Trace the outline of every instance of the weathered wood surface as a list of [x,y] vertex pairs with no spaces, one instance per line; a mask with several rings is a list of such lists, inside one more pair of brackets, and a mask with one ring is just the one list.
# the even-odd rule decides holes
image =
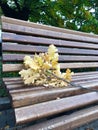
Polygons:
[[28,22],[23,21],[15,19],[11,19],[7,17],[2,17],[2,21],[3,23],[7,23],[12,24],[25,26],[38,28],[43,29],[54,31],[59,32],[63,32],[63,33],[67,32],[65,33],[75,34],[81,36],[79,35],[85,36],[98,38],[98,35],[86,33],[77,31],[75,31],[67,29],[63,29],[58,27],[55,27],[51,26],[53,27],[50,26],[39,24]]
[[34,105],[18,108],[15,109],[16,121],[16,123],[25,123],[25,122],[39,119],[45,117],[53,116],[53,115],[57,114],[71,110],[82,107],[86,105],[92,104],[93,103],[98,102],[98,94],[96,92],[92,92],[90,93],[84,94],[76,96],[65,98],[60,99],[47,102],[39,103]]
[[[98,62],[93,62],[93,64],[88,62],[83,62],[85,63],[82,62],[78,62],[80,63],[60,63],[61,69],[72,68],[84,68],[97,67],[98,66]],[[13,72],[18,71],[18,72],[24,68],[24,65],[22,64],[3,64],[3,72]]]
[[[78,67],[80,70],[80,72],[76,73],[72,77],[72,82],[77,85],[81,85],[86,88],[94,89],[98,90],[98,71],[95,71],[98,66],[98,36],[96,35],[89,34],[60,28],[32,23],[19,20],[12,19],[10,18],[2,17],[2,59],[3,63],[2,67],[3,69],[3,73],[18,72],[24,67],[22,63],[25,55],[29,55],[33,57],[34,53],[41,53],[46,52],[50,44],[54,44],[58,48],[59,58],[59,62],[61,66],[61,69],[71,68],[77,71]],[[53,127],[54,130],[64,129],[65,128],[69,130],[83,124],[87,121],[88,122],[98,118],[98,106],[94,104],[98,104],[98,93],[93,91],[92,93],[90,90],[70,86],[63,88],[56,88],[40,86],[36,87],[31,85],[30,86],[24,85],[24,84],[21,78],[14,75],[13,77],[4,77],[3,80],[6,87],[10,94],[13,108],[15,111],[16,124],[26,123],[46,118],[48,118],[49,120],[44,123],[39,124],[39,126],[35,125],[27,129],[32,129],[36,130],[40,127],[44,128],[48,128]],[[65,116],[60,115],[56,117],[58,114],[65,113],[67,114],[68,111],[69,115]],[[85,68],[92,68],[92,71],[85,72]],[[84,69],[84,72],[81,72],[81,69]],[[94,105],[94,107],[90,108],[91,105]],[[51,115],[53,119],[49,119]],[[78,112],[75,112],[76,108]],[[81,111],[78,110],[81,108]],[[69,113],[72,112],[74,113]]]
[[[78,87],[71,87],[71,86],[63,88],[47,88],[42,86],[38,87],[34,87],[30,86],[31,87],[27,86],[29,87],[23,85],[23,81],[21,79],[17,78],[16,79],[12,79],[12,81],[8,79],[8,80],[6,79],[5,83],[8,89],[12,96],[13,103],[13,107],[18,107],[30,105],[41,102],[46,101],[57,99],[58,97],[61,98],[70,96],[74,95],[78,95],[84,93],[89,92],[89,90],[82,89]],[[87,76],[87,74],[83,74],[79,75],[78,74],[73,76],[72,81],[73,82],[77,85],[81,85],[87,88],[95,89],[98,90],[98,75],[95,71],[96,75],[93,75],[92,72],[90,76],[90,72]]]
[[[68,61],[69,62],[81,61],[85,61],[83,62],[87,61],[96,62],[97,61],[98,63],[98,57],[96,56],[75,56],[71,55],[73,56],[69,55],[64,55],[66,56],[59,56],[59,61],[62,62]],[[28,54],[3,54],[3,60],[6,61],[17,61],[15,62],[19,61],[23,61],[23,58],[26,57],[24,56]],[[32,57],[33,59],[33,55],[29,55]]]
[[65,115],[58,117],[53,118],[55,119],[51,119],[47,121],[43,121],[42,123],[38,123],[35,125],[21,129],[22,130],[28,130],[26,129],[30,130],[34,130],[32,129],[37,130],[49,130],[47,129],[56,130],[61,130],[59,129],[63,130],[67,129],[65,130],[72,130],[77,127],[88,123],[92,121],[97,119],[98,117],[98,104],[97,106],[82,110],[79,111],[71,114],[69,115]]
[[8,30],[6,31],[19,33],[22,34],[20,33],[25,34],[35,35],[42,36],[46,37],[46,36],[51,37],[55,38],[53,37],[60,39],[58,38],[65,39],[69,39],[74,40],[78,41],[76,40],[80,41],[93,42],[97,43],[98,41],[98,39],[96,37],[92,38],[94,37],[89,37],[89,39],[86,35],[85,37],[81,35],[78,36],[78,35],[68,33],[64,32],[60,31],[62,32],[58,32],[50,30],[46,29],[48,30],[44,29],[36,28],[36,32],[34,27],[30,28],[32,27],[30,27],[19,25],[13,24],[15,25],[8,23],[4,23],[4,21],[2,26],[5,31]]

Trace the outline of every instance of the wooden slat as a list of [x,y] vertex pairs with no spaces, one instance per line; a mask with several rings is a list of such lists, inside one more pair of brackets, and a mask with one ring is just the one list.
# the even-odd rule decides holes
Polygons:
[[33,92],[25,92],[18,95],[19,94],[11,94],[13,102],[12,105],[13,103],[13,107],[16,107],[14,108],[19,107],[26,106],[38,103],[52,100],[57,100],[55,99],[65,97],[67,96],[74,95],[78,93],[79,92],[79,94],[83,92],[83,91],[80,90],[80,93],[78,88],[78,92],[77,91],[77,87],[76,89],[72,88],[70,90],[70,88],[68,89],[64,88],[66,89],[62,89],[52,90],[50,88],[50,90],[35,92],[31,91]]
[[90,71],[86,72],[87,71],[83,72],[78,72],[73,74],[77,76],[80,75],[93,75],[98,74],[98,71]]
[[94,75],[90,75],[86,76],[72,76],[72,81],[78,81],[87,80],[85,81],[89,80],[96,79],[98,78],[98,74]]
[[[94,82],[93,86],[96,82],[97,84],[98,78],[98,74],[95,73],[93,76],[93,74],[89,75],[91,74],[85,75],[87,74],[83,75],[82,75],[78,77],[77,75],[72,77],[72,82],[74,82],[76,84],[81,84],[82,82],[86,83],[90,82],[92,84]],[[11,90],[16,89],[21,89],[21,88],[25,89],[26,86],[27,88],[27,85],[24,85],[22,79],[20,78],[14,78],[16,79],[12,78],[9,78],[9,80],[5,80],[5,84],[7,85],[7,89]],[[31,86],[32,88],[32,85]]]
[[3,41],[10,42],[17,42],[25,44],[29,43],[27,44],[33,44],[38,45],[42,44],[45,45],[43,44],[48,45],[53,44],[59,46],[63,46],[61,47],[65,46],[66,48],[66,46],[71,47],[76,47],[85,48],[98,49],[98,44],[94,44],[90,43],[91,44],[84,42],[85,43],[81,42],[69,41],[58,39],[43,38],[39,37],[30,36],[22,35],[18,35],[17,33],[17,35],[13,33],[10,33],[4,32],[3,31],[2,36]]
[[69,68],[87,68],[94,67],[98,67],[98,62],[92,62],[94,63],[90,62],[92,63],[88,62],[80,62],[76,63],[60,63],[60,65],[62,69]]
[[[74,73],[74,76],[81,76],[85,75],[86,76],[90,75],[94,75],[98,74],[98,71],[89,71],[87,72],[80,72]],[[22,80],[22,78],[20,77],[4,77],[3,79],[4,83],[6,80],[8,82],[13,81]]]
[[48,30],[38,28],[37,27],[35,32],[35,28],[28,27],[20,25],[14,25],[16,24],[12,25],[14,24],[3,23],[2,25],[2,29],[6,31],[6,30],[10,32],[12,31],[13,32],[26,34],[29,35],[27,34],[34,35],[35,35],[47,37],[59,38],[64,39],[68,39],[78,41],[83,41],[90,42],[94,43],[92,42],[98,43],[98,39],[97,38],[89,37],[89,38],[85,36],[86,37],[79,35],[81,36],[78,36],[74,34],[59,32]]
[[[81,77],[77,79],[75,78],[77,77],[72,78],[72,82],[76,84],[82,83],[86,83],[91,82],[89,83],[95,82],[97,82],[98,80],[98,76],[92,77],[90,76],[88,80],[87,76],[88,77],[87,75],[86,78]],[[4,82],[6,83],[4,84],[8,86],[6,87],[10,86],[9,89],[11,86],[12,84],[12,86],[16,85],[20,85],[24,84],[23,81],[21,78],[15,78],[15,80],[12,80],[12,77],[11,80],[7,81],[5,80]],[[27,89],[29,87],[31,88],[32,87],[35,87],[31,85],[29,86],[26,85]],[[85,75],[84,74],[84,76],[85,76]],[[97,83],[95,83],[95,84],[96,84]],[[38,87],[38,86],[37,85],[37,87]],[[24,86],[25,86],[25,85],[24,85]]]
[[76,96],[65,98],[58,100],[51,101],[37,104],[26,107],[23,107],[15,109],[16,121],[16,123],[24,123],[28,121],[28,122],[34,120],[53,115],[61,113],[69,110],[73,110],[73,109],[85,106],[93,103],[98,102],[98,93],[94,92],[90,93],[89,93]]
[[[62,98],[70,96],[77,95],[89,92],[89,90],[84,90],[80,88],[65,88],[61,89],[55,89],[57,90],[53,89],[55,90],[51,89],[53,90],[50,89],[50,90],[34,92],[33,91],[25,92],[18,94],[19,93],[15,94],[16,93],[12,94],[11,94],[13,102],[12,103],[14,108],[19,107],[26,106],[38,103],[52,100],[56,100],[58,98]],[[86,88],[90,88],[98,90],[98,86],[97,87],[95,86],[91,87],[89,85],[89,87],[87,86]],[[97,83],[98,85],[98,80],[97,79]]]
[[[86,90],[81,90],[81,88],[70,88],[70,86],[67,90],[67,88],[58,89],[60,88],[54,89],[55,88],[46,89],[48,88],[43,88],[41,87],[43,91],[42,92],[40,91],[34,93],[33,89],[31,88],[30,88],[26,90],[23,87],[23,89],[19,95],[17,92],[19,92],[19,90],[16,90],[16,91],[16,95],[14,91],[14,94],[13,95],[12,90],[11,90],[13,101],[13,106],[16,107],[27,105],[28,105],[44,101],[56,99],[58,97],[62,98],[60,97],[62,97],[75,95],[87,92]],[[98,78],[91,80],[93,79],[86,80],[84,76],[84,78],[85,80],[76,81],[75,84],[79,85],[80,84],[84,87],[89,88],[93,88],[97,90],[98,88]],[[10,87],[12,86],[13,87],[14,85],[14,90],[15,90],[15,82],[11,82],[11,84],[9,85],[7,85],[7,87],[10,86]],[[16,86],[18,87],[18,82]]]
[[[36,87],[31,85],[31,86],[24,85],[23,82],[22,83],[17,83],[17,80],[16,83],[12,84],[12,82],[10,83],[5,82],[6,86],[9,91],[13,91],[15,89],[16,90],[16,89],[24,89],[25,90],[25,87],[27,89],[27,88],[30,88],[31,89],[32,87],[34,87],[34,88],[38,88],[38,86]],[[89,82],[90,84],[88,84],[89,86],[97,86],[98,80],[97,80],[98,78],[95,78],[95,79],[89,79],[89,80],[87,79],[87,80],[80,80],[78,81],[76,79],[75,84],[79,85],[80,84],[82,85],[82,82],[85,83],[87,82],[88,83]],[[42,86],[39,86],[40,88],[46,88]],[[85,86],[85,84],[83,84],[83,86]],[[86,86],[87,86],[87,83]],[[93,83],[94,82],[94,83]],[[90,84],[91,84],[91,85]],[[50,88],[51,88],[51,87]],[[46,89],[47,89],[47,88]]]
[[[60,55],[59,58],[59,62],[63,62],[72,61],[70,62],[74,61],[72,62],[79,61],[86,61],[84,62],[89,61],[95,61],[93,62],[98,61],[98,57],[96,56],[80,56],[82,55],[79,56],[75,55],[77,56],[73,55]],[[29,54],[3,54],[3,61],[23,61],[23,58],[27,55]],[[33,55],[29,55],[32,57],[33,57]]]
[[38,123],[34,125],[21,129],[22,130],[46,130],[50,129],[55,130],[65,130],[66,127],[66,130],[71,130],[75,128],[88,123],[97,119],[98,119],[98,105],[96,105],[96,106],[84,109],[73,113],[69,115],[65,115],[58,117],[53,118],[55,119],[51,119],[47,121],[41,122],[43,123]]
[[23,79],[20,77],[3,77],[3,81],[5,82],[9,82],[21,80]]
[[98,38],[98,35],[94,34],[93,34],[82,32],[77,31],[68,29],[61,28],[52,26],[47,25],[49,26],[46,25],[38,24],[31,22],[29,22],[21,20],[10,18],[3,16],[1,18],[2,22],[7,23],[18,25],[20,25],[30,27],[38,28],[48,30],[59,32],[67,33],[79,35],[91,37],[95,37]]
[[3,64],[3,72],[13,72],[22,70],[24,68],[23,64]]
[[[62,69],[71,68],[87,68],[94,67],[98,67],[98,63],[96,62],[90,63],[88,62],[84,63],[86,62],[82,63],[84,62],[80,63],[82,62],[78,63],[60,63],[61,70]],[[23,67],[24,69],[23,64],[3,64],[3,72],[10,72],[19,71],[23,69]],[[10,69],[9,70],[9,68],[10,68]]]
[[[44,87],[30,87],[32,88],[28,87],[30,88],[27,87],[23,88],[15,89],[16,88],[8,90],[10,91],[10,94],[17,94],[18,93],[19,94],[24,93],[28,93],[34,91],[40,91],[38,90],[43,91],[50,90],[50,88],[47,88],[47,89]],[[97,83],[96,80],[92,80],[95,81],[96,83],[92,83],[92,85],[90,81],[87,81],[87,83],[88,83],[90,84],[81,83],[82,86],[86,87],[90,88],[89,87],[97,89],[98,80],[97,79]],[[80,84],[79,82],[77,85]],[[82,90],[81,93],[83,92]],[[77,89],[77,88],[76,87],[76,89]]]
[[[35,46],[27,45],[29,46],[23,45],[22,45],[15,43],[3,43],[2,46],[2,50],[8,52],[20,52],[31,53],[42,52],[40,53],[47,52],[48,48],[49,47],[41,46]],[[87,54],[92,55],[98,55],[98,50],[90,50],[86,49],[72,48],[57,47],[58,51],[58,53],[63,54],[74,54],[85,55],[89,55]]]

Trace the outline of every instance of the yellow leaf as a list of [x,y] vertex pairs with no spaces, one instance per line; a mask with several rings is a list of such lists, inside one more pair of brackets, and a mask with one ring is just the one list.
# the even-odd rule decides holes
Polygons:
[[31,69],[24,70],[24,69],[19,72],[19,73],[21,76],[22,77],[25,79],[26,79],[31,76],[33,75],[34,71]]
[[48,50],[48,54],[51,60],[54,56],[54,55],[58,50],[53,44],[49,46]]
[[39,66],[42,66],[44,61],[43,62],[43,58],[40,56],[36,54],[35,53],[34,60],[36,64],[37,62]]
[[25,56],[24,61],[25,66],[28,67],[29,67],[35,70],[39,69],[39,67],[37,63],[29,56]]
[[72,70],[68,69],[67,68],[66,73],[64,77],[66,80],[70,82],[71,80],[71,78],[73,74],[74,73],[70,71]]
[[50,62],[50,59],[48,54],[46,52],[43,57],[44,61]]
[[[29,56],[25,56],[24,58],[24,62],[25,66],[26,69],[21,70],[19,73],[23,79],[24,83],[24,84],[31,85],[29,84],[38,85],[51,86],[56,87],[60,87],[67,86],[67,84],[68,83],[64,82],[63,78],[64,78],[68,81],[70,82],[71,81],[71,77],[73,73],[72,73],[70,69],[68,69],[67,68],[66,73],[61,73],[60,68],[60,63],[59,65],[58,60],[59,56],[57,52],[58,51],[56,47],[54,45],[50,45],[48,49],[48,52],[44,53],[40,53],[39,55],[35,54],[33,59]],[[49,73],[50,72],[52,73]]]
[[35,74],[32,76],[28,78],[24,81],[24,83],[30,85],[30,84],[34,84],[35,80],[39,78],[41,76],[38,74],[39,73]]
[[49,69],[53,66],[47,62],[44,63],[42,68],[45,69]]

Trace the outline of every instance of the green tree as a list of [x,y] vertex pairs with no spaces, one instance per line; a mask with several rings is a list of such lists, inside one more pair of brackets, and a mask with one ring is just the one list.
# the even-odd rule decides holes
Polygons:
[[[98,34],[98,1],[96,0],[85,0],[87,1],[81,0],[1,0],[0,3],[1,8],[4,15],[8,17],[17,18],[15,19],[29,20],[33,22],[37,22],[49,25],[57,26],[60,27],[65,28],[82,31],[88,32],[92,32]],[[93,8],[94,12],[90,12]]]

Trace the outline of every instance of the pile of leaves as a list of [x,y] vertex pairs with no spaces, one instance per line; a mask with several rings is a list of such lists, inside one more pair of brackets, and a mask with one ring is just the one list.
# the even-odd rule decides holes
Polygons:
[[60,64],[58,63],[58,59],[59,57],[57,48],[53,45],[50,45],[47,52],[45,53],[43,53],[35,54],[33,58],[32,58],[29,56],[25,56],[24,59],[24,63],[25,69],[22,69],[19,73],[23,79],[24,83],[24,84],[31,85],[31,84],[35,86],[43,85],[45,86],[60,87],[67,86],[67,83],[62,80],[59,79],[61,78],[67,80],[69,82],[71,81],[71,77],[73,73],[72,73],[70,69],[68,69],[64,72],[66,73],[62,73],[60,69]]

